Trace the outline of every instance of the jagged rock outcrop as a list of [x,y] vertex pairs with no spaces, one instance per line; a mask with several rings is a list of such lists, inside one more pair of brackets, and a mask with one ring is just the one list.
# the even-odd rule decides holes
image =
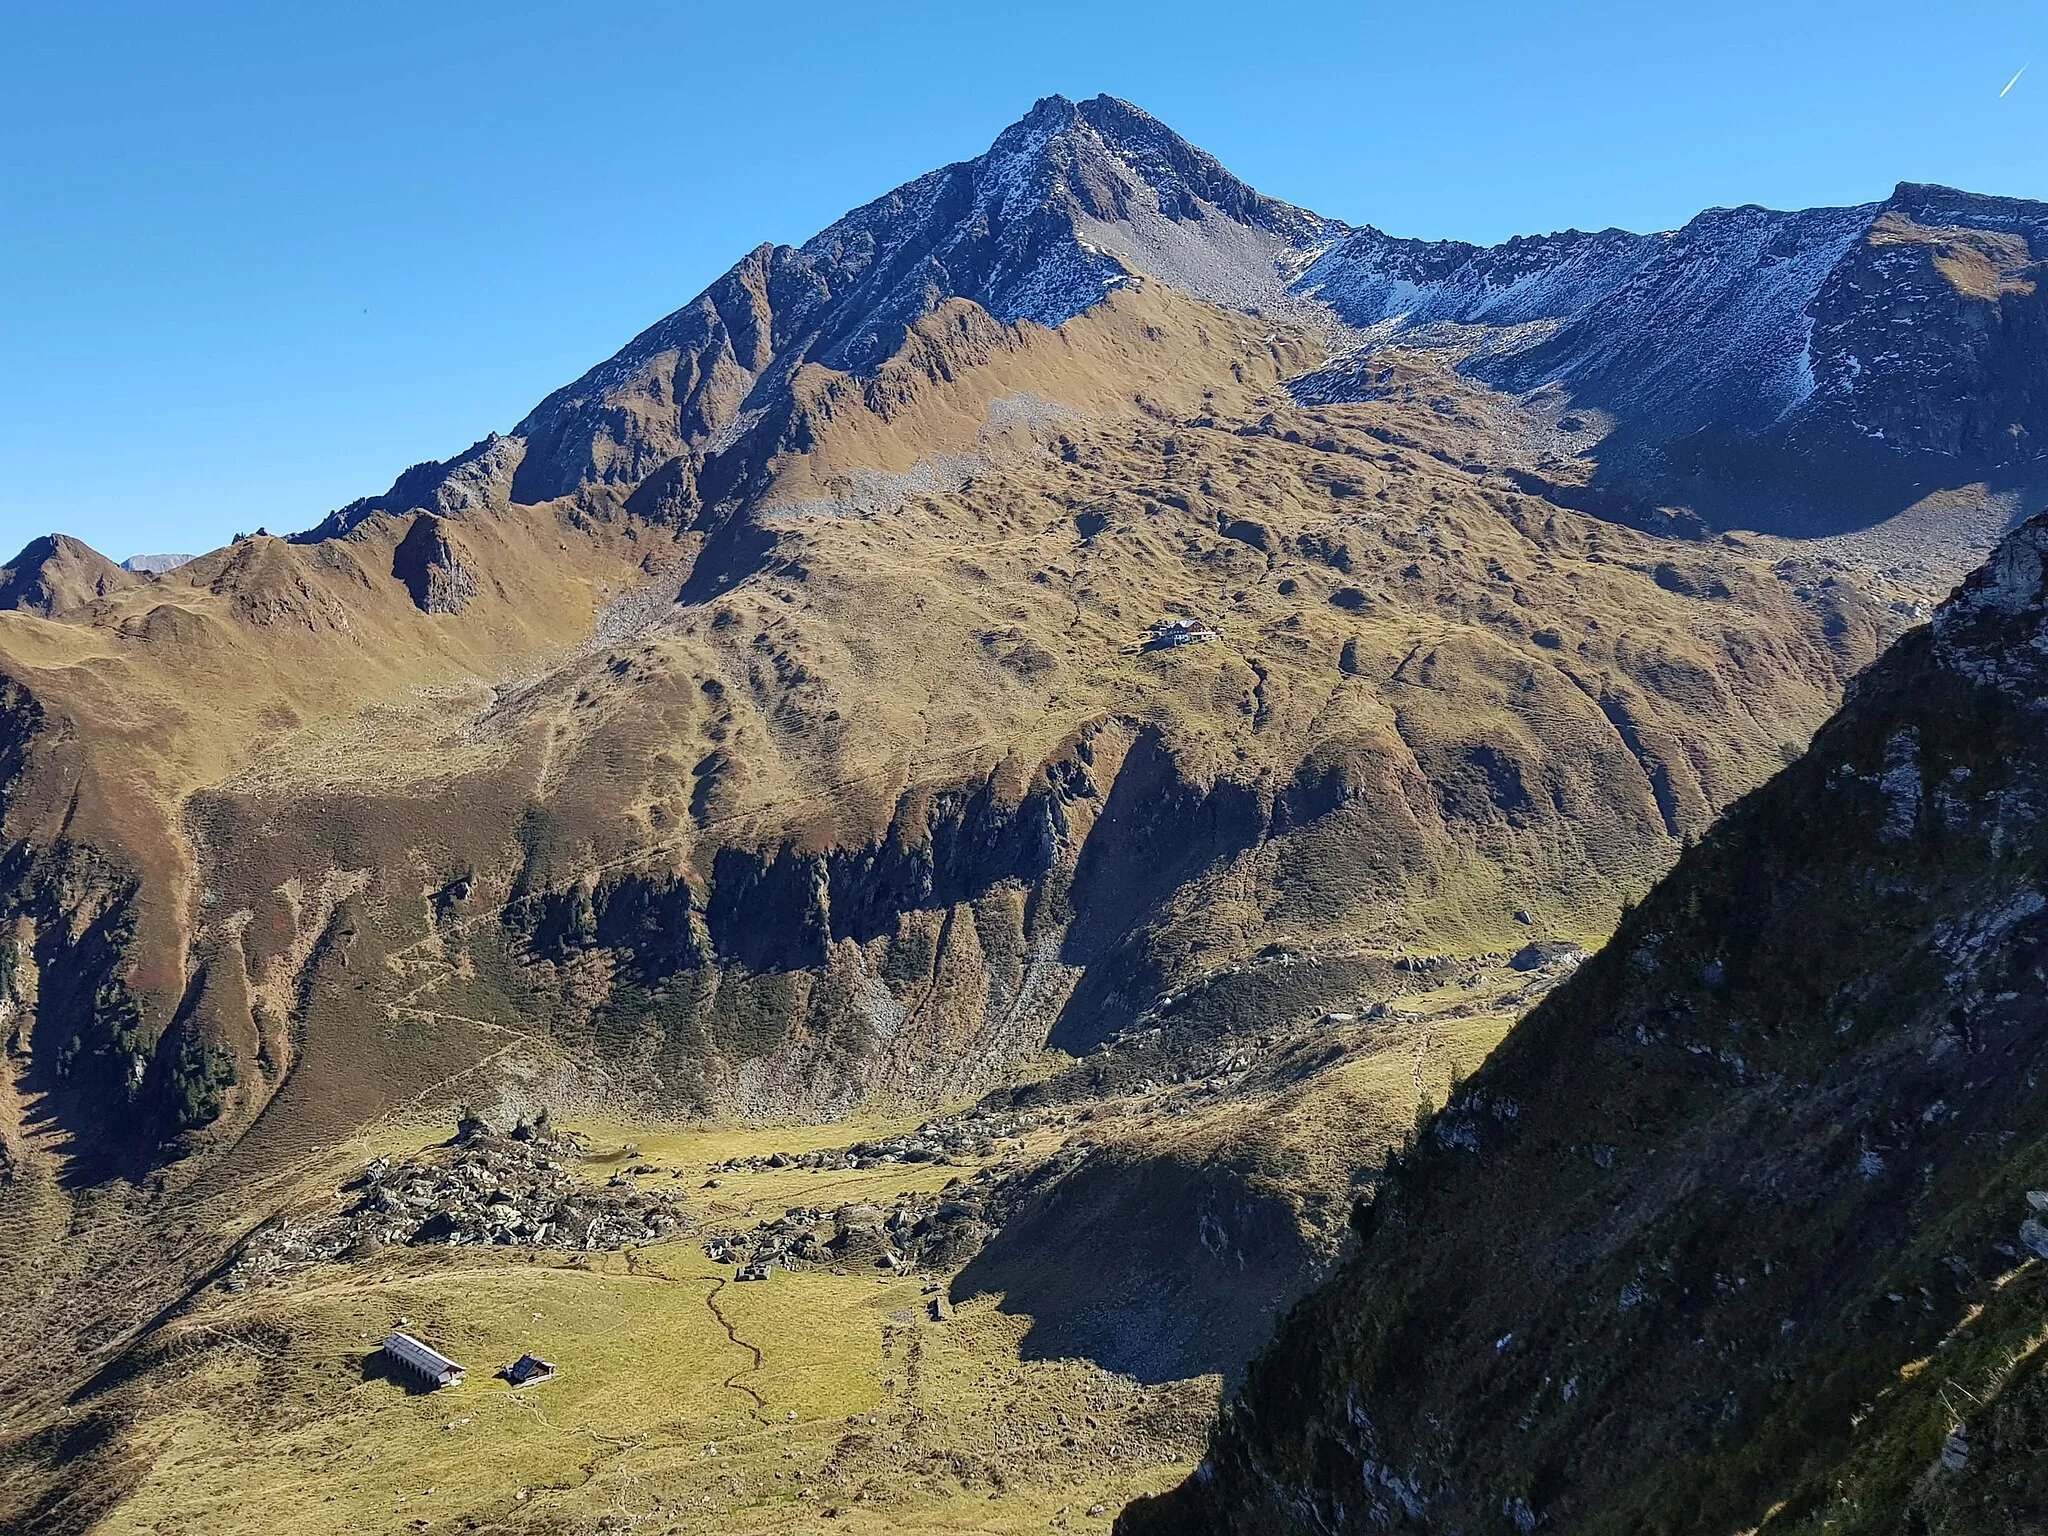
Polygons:
[[477,579],[442,517],[423,513],[414,519],[405,537],[399,541],[393,556],[393,574],[405,584],[417,608],[430,615],[459,614],[477,594]]
[[2047,516],[2015,531],[1954,599],[1873,667],[1803,759],[1744,801],[1624,921],[1611,943],[1533,1013],[1433,1120],[1357,1217],[1359,1257],[1291,1316],[1218,1427],[1208,1462],[1182,1490],[1124,1516],[1123,1532],[1531,1531],[2015,1531],[2047,1509],[2048,1383],[2040,1348],[2044,1297],[2034,1238],[2048,1119],[2036,1082],[2048,1066],[2048,840],[2048,687]]

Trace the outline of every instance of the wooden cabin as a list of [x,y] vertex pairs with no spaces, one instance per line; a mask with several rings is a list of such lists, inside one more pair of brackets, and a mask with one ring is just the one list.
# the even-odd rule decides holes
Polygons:
[[552,1379],[556,1373],[556,1365],[531,1354],[525,1354],[517,1361],[501,1370],[499,1374],[514,1387],[536,1385]]

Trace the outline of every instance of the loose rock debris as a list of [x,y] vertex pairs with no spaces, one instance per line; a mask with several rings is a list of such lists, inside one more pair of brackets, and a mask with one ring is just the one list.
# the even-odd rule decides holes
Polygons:
[[377,1158],[342,1193],[356,1198],[336,1216],[283,1216],[254,1234],[222,1282],[233,1291],[252,1279],[314,1263],[367,1256],[386,1246],[502,1246],[590,1252],[671,1239],[691,1229],[677,1196],[667,1189],[643,1190],[628,1177],[595,1186],[576,1172],[589,1153],[586,1141],[572,1134],[515,1139],[485,1130],[467,1129],[453,1141],[400,1163]]
[[766,1279],[771,1266],[793,1271],[814,1268],[842,1269],[856,1265],[896,1271],[955,1269],[967,1263],[1024,1202],[1080,1167],[1093,1149],[1077,1142],[1030,1166],[1006,1174],[990,1167],[949,1181],[939,1193],[903,1193],[887,1207],[856,1203],[831,1208],[795,1206],[747,1231],[714,1232],[704,1241],[704,1253],[715,1262],[739,1264],[738,1280]]

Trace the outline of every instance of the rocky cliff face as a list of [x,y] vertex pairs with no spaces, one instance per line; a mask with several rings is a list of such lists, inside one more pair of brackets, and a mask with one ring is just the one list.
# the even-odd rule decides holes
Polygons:
[[1922,461],[1953,460],[1984,465],[1995,474],[2039,463],[2042,402],[2048,395],[2042,343],[2048,336],[2048,308],[2039,286],[2048,273],[2048,207],[1906,185],[1881,211],[1813,299],[1813,398],[1786,431],[1801,446],[1824,434],[1856,435]]
[[[2035,273],[2048,235],[2048,207],[1904,183],[1883,203],[1785,213],[1753,207],[1708,211],[1670,235],[1568,233],[1486,249],[1356,232],[1325,252],[1294,285],[1357,326],[1453,346],[1473,375],[1552,403],[1570,450],[1594,459],[1609,513],[1637,519],[1661,504],[1688,508],[1711,523],[1809,535],[1869,523],[1940,487],[1979,479],[2037,496],[2044,487],[2042,400],[2032,339],[2043,320]],[[1370,389],[1370,347],[1298,386],[1308,398],[1353,398]]]
[[1743,802],[1625,919],[1611,944],[1539,1008],[1431,1122],[1358,1217],[1359,1257],[1291,1317],[1218,1428],[1209,1460],[1185,1489],[1125,1516],[1125,1531],[1569,1530],[2024,1531],[2047,1504],[2048,1379],[2041,1354],[2048,1128],[2036,1082],[2048,1065],[2043,809],[2048,802],[2047,519],[2018,529],[1951,602],[1872,670],[1801,761]]
[[427,614],[459,614],[476,594],[477,580],[457,542],[450,536],[441,519],[428,513],[417,517],[393,554],[393,574],[403,581],[415,604]]

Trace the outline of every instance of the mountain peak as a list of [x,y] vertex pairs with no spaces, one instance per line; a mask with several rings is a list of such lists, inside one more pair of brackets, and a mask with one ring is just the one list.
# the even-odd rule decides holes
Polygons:
[[901,347],[910,328],[942,302],[965,298],[1005,323],[1063,324],[1142,272],[1203,300],[1242,310],[1300,310],[1288,285],[1348,227],[1257,193],[1210,156],[1128,102],[1101,95],[1080,103],[1055,94],[1040,99],[981,155],[928,173],[848,213],[799,247],[760,247],[699,296],[537,407],[504,443],[461,469],[462,485],[449,488],[461,462],[416,466],[387,493],[346,507],[307,536],[341,533],[375,511],[450,510],[500,491],[525,504],[566,496],[593,481],[631,487],[670,461],[721,456],[721,475],[740,475],[739,440],[787,400],[783,384],[803,363],[868,376]]
[[1958,226],[2011,231],[2036,242],[2048,237],[2048,204],[2031,200],[1978,193],[1934,183],[1900,182],[1882,206],[1885,211],[1902,214],[1916,223],[1928,226]]
[[815,360],[860,370],[879,362],[934,299],[968,297],[1004,320],[1060,325],[1141,269],[1203,298],[1240,307],[1286,303],[1285,283],[1346,227],[1260,194],[1161,122],[1127,102],[1102,94],[1081,103],[1053,94],[1040,99],[979,157],[942,168],[852,212],[801,247],[841,310],[857,309],[864,324],[823,348]]
[[67,613],[123,587],[135,585],[138,578],[80,540],[65,534],[49,534],[30,541],[5,568],[0,568],[0,610],[19,610],[50,618]]
[[1026,113],[1005,132],[1012,132],[1021,128],[1040,130],[1055,129],[1078,120],[1079,108],[1076,102],[1062,94],[1052,93],[1037,99]]
[[1037,99],[1027,111],[997,139],[1021,129],[1056,133],[1084,126],[1109,137],[1119,137],[1119,124],[1125,133],[1149,131],[1164,134],[1178,142],[1185,143],[1172,130],[1132,103],[1104,92],[1078,102],[1058,92]]

